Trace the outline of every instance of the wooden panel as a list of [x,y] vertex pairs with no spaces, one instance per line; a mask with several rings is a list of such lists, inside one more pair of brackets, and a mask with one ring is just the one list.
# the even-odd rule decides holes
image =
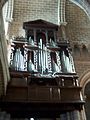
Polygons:
[[50,99],[50,88],[44,87],[42,87],[38,89],[38,99],[41,100],[45,100],[49,101]]
[[64,86],[73,86],[73,79],[69,78],[70,79],[65,79],[64,82]]
[[60,102],[60,88],[56,87],[51,87],[53,86],[49,87],[42,87],[38,86],[40,87],[29,87],[28,92],[28,99],[32,101],[43,101],[41,102],[46,101],[50,101],[48,102],[52,101],[50,102],[56,101]]
[[28,87],[28,100],[31,101],[29,100],[33,101],[37,100],[37,88],[35,87]]
[[9,87],[7,91],[6,98],[7,100],[12,101],[26,101],[27,99],[27,88],[25,87]]
[[50,100],[50,89],[46,87],[29,87],[28,91],[29,89],[28,94],[28,99],[31,100],[44,101],[48,100],[46,101]]
[[54,102],[69,101],[74,101],[81,100],[80,95],[81,87],[64,87],[48,86],[32,85],[30,86],[29,84],[27,87],[23,86],[9,86],[7,90],[6,98],[7,100],[16,101],[25,101],[34,102],[32,101],[39,102]]
[[54,87],[52,90],[52,100],[56,100],[57,101],[58,100],[59,102],[60,98],[60,90],[57,86],[57,88]]
[[80,100],[80,89],[76,88],[61,88],[61,100],[64,101],[71,101]]

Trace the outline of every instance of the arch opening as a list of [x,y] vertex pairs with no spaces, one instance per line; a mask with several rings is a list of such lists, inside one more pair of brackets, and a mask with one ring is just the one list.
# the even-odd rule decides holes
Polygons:
[[83,98],[84,96],[85,104],[85,108],[86,116],[87,120],[89,120],[90,118],[90,112],[89,114],[90,108],[90,70],[86,71],[85,72],[80,79],[80,86],[82,86]]
[[87,120],[89,120],[90,118],[90,112],[89,114],[90,108],[90,81],[86,84],[84,92],[86,104],[85,105],[86,116]]
[[[78,3],[78,1],[75,0],[70,0],[70,2],[74,3],[76,5],[79,7],[85,12],[86,15],[88,16],[89,19],[90,19],[90,15],[89,15],[89,9],[88,9],[88,6],[86,6],[86,4],[84,5],[84,3],[83,3],[83,6],[80,3]],[[85,7],[84,7],[85,6]]]

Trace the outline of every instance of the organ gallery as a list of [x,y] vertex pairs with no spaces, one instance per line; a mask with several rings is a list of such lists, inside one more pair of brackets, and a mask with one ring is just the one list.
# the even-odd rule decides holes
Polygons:
[[73,116],[73,119],[75,119],[79,120],[80,118],[81,111],[83,110],[83,106],[84,102],[82,98],[81,92],[81,88],[78,83],[78,76],[76,73],[74,65],[74,61],[72,55],[72,50],[71,50],[69,42],[66,40],[60,40],[57,35],[58,29],[58,25],[53,24],[43,20],[35,20],[37,21],[24,22],[23,24],[23,28],[25,31],[25,38],[23,37],[14,37],[11,44],[10,65],[10,72],[11,80],[8,86],[7,93],[5,97],[5,99],[3,99],[3,103],[8,103],[10,108],[6,107],[2,108],[4,109],[10,113],[12,117],[23,117],[36,118],[60,118],[60,120],[63,120],[68,119]]

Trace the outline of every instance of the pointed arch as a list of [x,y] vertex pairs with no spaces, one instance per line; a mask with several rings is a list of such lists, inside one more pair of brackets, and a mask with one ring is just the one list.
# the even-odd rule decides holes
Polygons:
[[83,95],[84,95],[85,87],[87,84],[88,83],[90,82],[90,70],[87,70],[87,72],[86,70],[80,78],[80,82],[79,80],[80,85],[82,88]]
[[90,19],[90,5],[88,3],[81,1],[83,0],[76,1],[78,0],[68,0],[73,3],[79,7],[85,12],[89,19]]

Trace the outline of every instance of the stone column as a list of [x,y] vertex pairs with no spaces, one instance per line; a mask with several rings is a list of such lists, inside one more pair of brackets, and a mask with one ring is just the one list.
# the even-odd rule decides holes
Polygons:
[[12,22],[13,18],[13,12],[14,0],[8,0],[7,15],[6,18],[8,22]]
[[2,65],[3,74],[4,80],[4,89],[5,91],[3,92],[7,92],[6,91],[7,84],[10,78],[9,73],[8,65],[7,54],[7,44],[5,38],[4,26],[3,22],[2,11],[2,6],[0,9],[0,57]]
[[63,24],[61,23],[66,23],[65,13],[66,1],[67,0],[59,0],[60,2],[59,1],[60,5],[60,13],[59,11],[60,17],[60,23]]
[[62,40],[66,40],[67,39],[66,36],[65,28],[67,23],[66,21],[65,14],[66,0],[58,0],[58,4],[61,4],[59,5],[58,6],[58,10],[59,8],[58,13],[59,14],[58,17],[59,20],[58,21],[60,26],[60,30],[61,38]]
[[60,28],[61,30],[61,34],[60,32],[61,36],[61,39],[65,41],[67,41],[66,33],[65,28],[66,30],[65,26],[66,28],[66,23],[62,23],[64,24],[61,24]]

